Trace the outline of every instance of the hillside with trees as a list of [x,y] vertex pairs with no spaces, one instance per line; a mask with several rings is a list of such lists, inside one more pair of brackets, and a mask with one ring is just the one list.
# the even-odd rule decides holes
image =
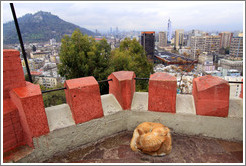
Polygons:
[[[48,39],[54,38],[58,41],[60,41],[65,34],[70,35],[72,34],[75,29],[80,29],[82,33],[90,35],[90,36],[99,35],[87,29],[86,29],[65,21],[59,18],[59,17],[48,12],[38,11],[40,12],[38,12],[34,14],[27,14],[22,17],[18,18],[18,21],[24,43],[41,42],[45,42],[50,40]],[[19,42],[15,26],[14,21],[12,21],[7,23],[3,24],[3,43],[6,44],[14,44],[19,43]]]

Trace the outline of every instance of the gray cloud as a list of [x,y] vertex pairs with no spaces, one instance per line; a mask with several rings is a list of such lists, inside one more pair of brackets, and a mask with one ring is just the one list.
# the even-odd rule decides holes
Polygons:
[[[34,13],[41,10],[50,12],[67,21],[92,30],[98,29],[99,30],[109,30],[109,28],[118,26],[121,31],[123,29],[128,30],[167,30],[167,22],[169,17],[171,18],[174,28],[181,28],[188,30],[196,28],[209,31],[216,30],[228,30],[230,31],[243,29],[243,9],[246,2],[220,1],[214,1],[216,2],[208,1],[201,2],[195,1],[176,1],[172,2],[170,1],[140,2],[132,2],[127,1],[123,2],[89,2],[67,3],[61,2],[49,3],[45,2],[41,3],[34,3],[30,2],[20,3],[14,3],[16,11],[18,17],[22,16],[27,13]],[[3,23],[12,20],[12,16],[10,11],[9,4],[3,3]]]

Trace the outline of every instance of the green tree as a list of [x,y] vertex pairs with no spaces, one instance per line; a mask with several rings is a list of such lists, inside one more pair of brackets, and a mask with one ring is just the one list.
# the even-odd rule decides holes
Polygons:
[[[130,71],[134,71],[137,77],[144,78],[149,78],[151,73],[153,73],[153,64],[149,62],[148,62],[146,54],[143,48],[136,39],[130,40],[129,38],[125,38],[122,42],[121,40],[120,46],[121,47],[117,48],[111,52],[110,65],[111,71],[123,71],[121,70]],[[147,91],[148,89],[148,82],[146,81],[142,81],[138,80],[140,81],[136,81],[136,91]]]
[[[71,37],[67,36],[63,36],[61,48],[59,56],[60,56],[61,64],[58,64],[59,74],[67,79],[78,78],[88,76],[94,76],[98,80],[102,80],[106,79],[112,72],[126,70],[130,71],[134,71],[137,77],[146,77],[148,78],[153,71],[153,64],[148,61],[145,52],[143,48],[136,39],[131,40],[128,38],[124,39],[120,44],[120,47],[115,49],[116,50],[111,51],[110,46],[105,39],[98,42],[95,41],[94,38],[84,35],[77,29],[73,33]],[[137,81],[136,86],[136,91],[146,91],[148,88],[148,81]],[[105,94],[108,93],[108,82],[99,84],[100,88],[101,94]]]
[[[62,42],[61,48],[59,56],[60,56],[61,64],[58,64],[59,74],[67,79],[78,78],[88,76],[94,76],[96,80],[102,80],[106,79],[111,72],[109,69],[109,61],[111,49],[109,44],[107,43],[106,39],[96,42],[94,38],[82,34],[79,29],[76,29],[71,36],[72,37],[67,36],[67,35],[63,37]],[[100,89],[103,94],[108,92],[108,84],[100,84]]]
[[[42,94],[44,105],[46,107],[54,106],[57,105],[61,104],[66,103],[66,99],[65,92],[64,90],[60,90],[58,91],[57,91],[45,93]],[[62,88],[65,86],[61,83],[59,83],[56,87],[52,88],[47,88],[44,86],[40,84],[39,84],[42,92],[43,91],[54,89]],[[38,81],[34,79],[36,78],[33,76],[32,75],[33,82],[34,80],[33,84],[38,84]],[[28,75],[25,75],[25,80],[28,81],[29,81],[29,79]]]
[[[45,93],[42,94],[45,107],[48,107],[57,105],[61,104],[66,103],[66,99],[65,92],[64,90],[61,90],[57,91]],[[42,91],[47,90],[62,88],[65,86],[61,83],[56,86],[57,87],[51,88],[46,88],[42,85],[40,85],[40,87]]]

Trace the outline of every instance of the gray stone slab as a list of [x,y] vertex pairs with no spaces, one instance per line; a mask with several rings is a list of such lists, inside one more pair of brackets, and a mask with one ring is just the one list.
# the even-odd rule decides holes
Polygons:
[[147,111],[148,109],[148,92],[135,92],[133,98],[131,108],[132,111]]
[[72,114],[69,106],[67,105],[69,104],[63,104],[59,105],[46,108],[45,109],[48,121],[48,123],[50,131],[53,131],[57,129],[64,128],[70,126],[75,125],[75,123],[72,117]]
[[105,116],[106,116],[116,113],[120,111],[122,111],[122,107],[121,106],[113,94],[108,94],[106,95],[102,95],[101,98],[102,104],[104,115]]
[[243,99],[239,98],[240,97],[236,97],[234,98],[230,98],[229,103],[229,112],[228,117],[241,117],[242,119],[243,115]]
[[187,95],[181,94],[177,94],[176,99],[176,113],[179,114],[187,114],[196,115],[195,105],[194,102],[193,95]]

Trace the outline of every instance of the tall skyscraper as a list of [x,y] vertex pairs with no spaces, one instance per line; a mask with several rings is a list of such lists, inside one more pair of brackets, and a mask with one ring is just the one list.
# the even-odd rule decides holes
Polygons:
[[147,57],[148,59],[152,59],[153,61],[154,57],[155,41],[155,32],[153,31],[144,31],[146,32],[141,32],[141,44],[144,48],[145,52],[146,50]]
[[175,38],[174,45],[176,50],[178,50],[182,45],[183,47],[184,37],[184,30],[182,29],[178,29],[176,30],[175,31]]
[[167,34],[168,38],[168,42],[170,43],[172,38],[172,28],[170,19],[169,17],[168,24],[168,36]]
[[229,32],[221,32],[219,35],[221,36],[220,47],[221,49],[222,47],[225,48],[230,47],[232,36],[233,38],[233,33]]
[[159,47],[166,47],[167,45],[167,33],[165,31],[161,31],[160,33],[159,31]]

